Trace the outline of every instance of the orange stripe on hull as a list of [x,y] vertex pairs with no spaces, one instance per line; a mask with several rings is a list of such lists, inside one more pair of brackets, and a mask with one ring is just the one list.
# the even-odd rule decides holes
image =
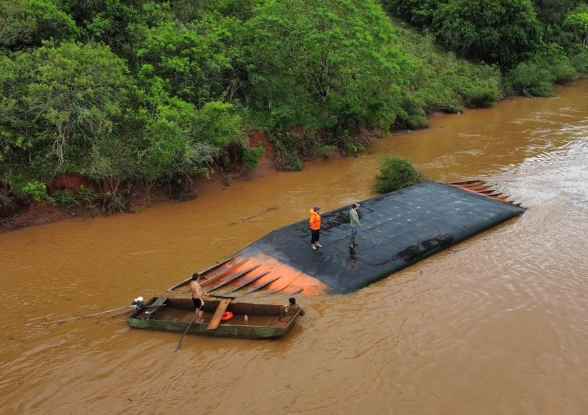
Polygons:
[[[210,279],[213,283],[206,287],[205,291],[209,292],[221,287],[232,295],[239,296],[263,287],[258,292],[279,292],[292,294],[298,292],[302,289],[306,295],[323,295],[330,291],[329,287],[320,281],[308,275],[280,262],[272,257],[259,253],[253,257],[246,257],[238,256],[210,272]],[[241,277],[237,276],[257,264],[255,270]],[[215,279],[215,275],[226,272],[221,278]],[[206,279],[208,273],[201,275]],[[220,291],[215,293],[221,295]],[[247,280],[252,280],[248,284]]]

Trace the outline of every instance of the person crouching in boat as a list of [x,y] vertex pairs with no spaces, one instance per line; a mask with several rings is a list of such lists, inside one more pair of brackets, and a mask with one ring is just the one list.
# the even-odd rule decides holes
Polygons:
[[199,313],[198,314],[197,319],[198,322],[204,322],[203,315],[203,309],[204,305],[203,296],[203,291],[199,283],[200,274],[194,273],[192,277],[192,281],[190,283],[190,290],[192,295],[192,299],[195,307],[195,312]]
[[284,312],[285,314],[289,314],[289,313],[293,314],[299,309],[301,310],[299,315],[303,316],[305,315],[305,311],[298,305],[295,298],[290,296],[289,300],[289,304],[285,306],[284,307]]
[[322,219],[319,212],[321,207],[315,207],[310,210],[310,217],[311,239],[311,244],[313,251],[323,246],[319,243],[321,224]]

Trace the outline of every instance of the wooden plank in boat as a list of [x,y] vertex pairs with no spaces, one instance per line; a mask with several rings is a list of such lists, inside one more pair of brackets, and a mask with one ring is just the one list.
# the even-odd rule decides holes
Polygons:
[[220,301],[214,314],[208,325],[207,330],[213,330],[217,329],[221,321],[221,319],[231,301],[232,300],[224,299]]
[[150,319],[154,317],[154,315],[159,308],[167,301],[168,297],[157,297],[157,299],[151,304],[146,308],[143,311],[143,315],[142,313],[141,318],[148,319]]
[[154,308],[156,308],[160,306],[167,301],[168,297],[158,297],[150,306]]

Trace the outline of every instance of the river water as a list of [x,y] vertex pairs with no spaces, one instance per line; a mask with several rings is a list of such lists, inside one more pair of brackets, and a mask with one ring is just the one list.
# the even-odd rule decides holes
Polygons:
[[[280,173],[206,192],[190,203],[159,203],[141,213],[83,220],[79,219],[0,234],[0,289],[4,311],[0,315],[0,412],[4,414],[283,414],[413,414],[417,415],[588,414],[588,81],[558,90],[554,99],[520,99],[502,102],[493,108],[435,117],[431,129],[382,139],[359,157],[313,164],[301,173]],[[381,156],[389,153],[409,158],[432,179],[444,182],[482,178],[529,209],[525,214],[348,296],[298,297],[307,313],[286,337],[272,342],[188,337],[180,351],[173,353],[181,335],[128,329],[123,314],[55,324],[64,319],[128,305],[137,296],[160,296],[173,284],[229,256],[277,228],[306,218],[310,207],[317,205],[328,211],[374,195],[371,189]],[[251,296],[251,300],[286,304],[285,296]]]

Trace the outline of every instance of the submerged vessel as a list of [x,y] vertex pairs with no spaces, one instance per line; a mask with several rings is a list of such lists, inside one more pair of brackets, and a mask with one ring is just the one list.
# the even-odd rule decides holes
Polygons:
[[[232,257],[201,272],[203,290],[210,293],[243,297],[257,291],[278,292],[292,295],[300,293],[306,295],[347,294],[386,277],[429,256],[500,224],[523,213],[526,209],[515,204],[483,182],[477,180],[450,184],[426,182],[359,202],[360,206],[361,224],[357,238],[358,246],[350,249],[349,205],[323,214],[320,235],[321,249],[311,250],[309,221],[306,219],[277,230],[246,247]],[[170,288],[173,292],[189,284],[190,278]]]

